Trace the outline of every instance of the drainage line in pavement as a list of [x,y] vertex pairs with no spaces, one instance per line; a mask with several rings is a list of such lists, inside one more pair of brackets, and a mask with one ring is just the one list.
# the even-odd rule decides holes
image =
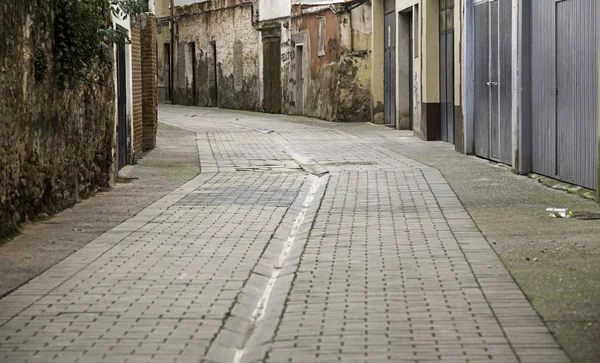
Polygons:
[[240,363],[245,353],[246,344],[251,339],[256,327],[260,322],[264,318],[273,289],[288,258],[296,241],[298,233],[305,220],[309,208],[313,202],[321,184],[321,178],[317,177],[313,183],[303,203],[300,211],[295,219],[285,244],[284,248],[281,252],[275,265],[270,278],[264,291],[261,297],[257,303],[251,317],[252,325],[247,331],[245,335],[242,347],[238,348],[233,359],[233,363]]

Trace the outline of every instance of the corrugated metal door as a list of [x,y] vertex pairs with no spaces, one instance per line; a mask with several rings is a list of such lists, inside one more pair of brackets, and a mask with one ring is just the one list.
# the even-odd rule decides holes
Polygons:
[[396,84],[395,80],[396,76],[396,45],[396,29],[395,14],[394,12],[386,14],[384,20],[385,31],[384,42],[384,90],[384,123],[390,125],[395,125],[396,123],[395,111],[396,105]]
[[475,154],[486,159],[490,157],[490,108],[489,72],[490,23],[489,2],[478,2],[474,6],[474,66],[475,91],[474,130],[474,150]]
[[474,124],[475,138],[475,154],[481,157],[509,164],[512,162],[511,74],[511,0],[506,0],[479,1],[474,4],[475,34],[475,116]]
[[490,98],[489,107],[490,119],[489,123],[490,131],[490,148],[489,157],[494,160],[498,160],[500,155],[499,134],[499,91],[498,85],[499,81],[499,43],[498,39],[499,35],[498,17],[499,11],[499,1],[494,1],[489,3],[490,9],[490,28],[489,33],[490,37],[489,46],[489,81],[488,85]]
[[454,23],[454,0],[440,0],[440,15],[439,19],[440,31],[440,115],[441,140],[447,142],[454,143]]
[[512,142],[513,138],[512,129],[512,30],[512,2],[509,0],[499,0],[498,29],[499,29],[498,44],[499,63],[498,66],[498,110],[499,114],[498,119],[498,156],[497,160],[507,164],[512,164],[512,157],[513,151]]
[[532,131],[533,171],[539,173],[589,188],[595,189],[597,172],[597,97],[598,93],[597,78],[598,5],[595,0],[560,0],[562,1],[536,2],[532,3],[532,46],[532,98]]

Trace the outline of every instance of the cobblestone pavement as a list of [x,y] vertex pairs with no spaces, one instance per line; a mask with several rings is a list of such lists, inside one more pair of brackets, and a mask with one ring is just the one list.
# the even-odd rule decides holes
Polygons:
[[165,106],[161,110],[162,121],[196,132],[202,174],[107,233],[0,301],[0,362],[431,362],[564,362],[569,361],[439,172],[389,149],[378,134],[356,125],[343,126],[291,117]]

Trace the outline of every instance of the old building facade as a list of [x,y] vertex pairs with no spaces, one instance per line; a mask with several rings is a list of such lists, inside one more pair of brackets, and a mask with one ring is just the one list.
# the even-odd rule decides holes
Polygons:
[[160,100],[182,104],[305,115],[328,120],[345,121],[370,121],[370,44],[371,40],[370,5],[368,1],[354,2],[349,6],[343,1],[317,2],[219,0],[199,1],[157,1],[158,29],[158,84]]

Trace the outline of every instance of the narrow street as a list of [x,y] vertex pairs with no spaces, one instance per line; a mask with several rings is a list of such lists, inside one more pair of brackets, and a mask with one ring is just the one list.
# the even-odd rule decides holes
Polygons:
[[0,362],[316,362],[566,362],[570,361],[439,170],[403,155],[395,149],[394,143],[419,143],[409,132],[394,131],[394,139],[386,138],[387,128],[366,124],[336,124],[295,117],[163,105],[160,110],[160,122],[196,133],[201,170],[200,174],[0,300]]

